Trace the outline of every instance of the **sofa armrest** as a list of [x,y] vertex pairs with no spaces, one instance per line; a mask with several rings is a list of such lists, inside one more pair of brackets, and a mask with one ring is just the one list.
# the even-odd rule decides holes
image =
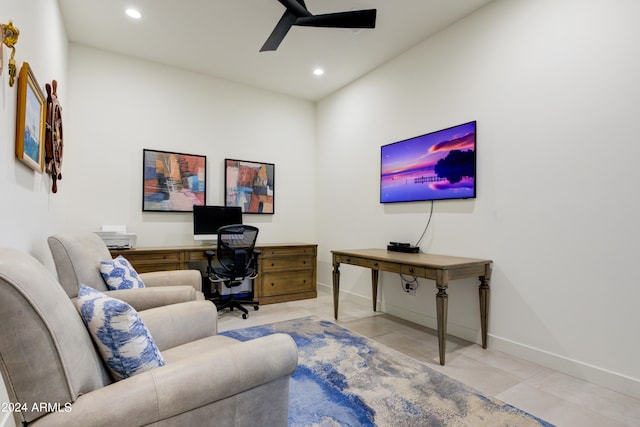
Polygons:
[[198,300],[198,292],[190,286],[165,286],[154,288],[142,288],[121,290],[105,291],[104,293],[114,298],[119,299],[128,303],[138,311],[174,304]]
[[[285,334],[275,334],[215,349],[134,376],[81,396],[71,405],[68,411],[53,412],[37,420],[31,426],[36,427],[46,426],[85,427],[89,419],[93,427],[121,425],[131,426],[152,425],[159,421],[180,416],[233,396],[240,400],[248,397],[243,392],[258,388],[266,384],[276,385],[278,397],[285,405],[282,416],[286,425],[286,400],[288,396],[288,377],[295,371],[297,364],[297,348],[292,338]],[[238,417],[243,415],[235,413],[240,404],[235,400],[229,404],[229,411],[225,411],[225,416]],[[271,392],[269,399],[278,400]],[[199,425],[205,425],[206,420],[199,420]],[[231,420],[225,420],[231,425],[236,424]],[[195,414],[192,421],[198,422]],[[261,416],[258,410],[254,415]],[[276,384],[281,379],[286,381]]]
[[[168,417],[176,413],[182,413],[195,408],[233,396],[283,377],[288,377],[296,370],[298,362],[297,346],[291,337],[286,334],[278,333],[243,342],[239,342],[203,352],[195,357],[190,357],[168,364],[164,367],[151,372],[154,376],[161,411],[165,411],[162,417]],[[182,375],[179,381],[174,377]],[[170,368],[163,372],[159,369]]]
[[139,273],[140,277],[147,287],[168,286],[191,286],[197,291],[202,291],[202,273],[197,270],[172,270],[170,271],[162,271]]
[[138,312],[143,322],[150,332],[156,344],[161,351],[217,334],[217,324],[218,312],[214,304],[209,301],[193,301],[177,304],[173,304]]

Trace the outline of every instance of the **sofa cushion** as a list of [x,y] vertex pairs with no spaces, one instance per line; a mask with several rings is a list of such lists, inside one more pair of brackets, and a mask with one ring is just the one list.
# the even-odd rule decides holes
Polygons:
[[100,267],[101,274],[106,283],[109,290],[118,290],[140,288],[144,288],[145,287],[144,283],[128,260],[120,254],[117,258],[101,262]]
[[101,292],[87,286],[81,285],[76,304],[85,323],[102,357],[114,378],[118,380],[164,365],[164,360],[156,344],[135,309],[123,301],[108,296]]

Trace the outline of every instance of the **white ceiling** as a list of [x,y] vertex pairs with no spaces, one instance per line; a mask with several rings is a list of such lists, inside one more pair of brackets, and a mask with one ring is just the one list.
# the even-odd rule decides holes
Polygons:
[[[377,28],[358,30],[293,26],[276,52],[258,52],[285,10],[277,0],[58,0],[70,42],[128,55],[310,100],[319,100],[400,54],[428,37],[486,4],[492,0],[306,0],[307,7],[314,14],[377,8]],[[142,19],[135,21],[125,15],[124,9],[135,6],[142,14]],[[322,77],[313,76],[312,71],[317,65],[327,70]]]

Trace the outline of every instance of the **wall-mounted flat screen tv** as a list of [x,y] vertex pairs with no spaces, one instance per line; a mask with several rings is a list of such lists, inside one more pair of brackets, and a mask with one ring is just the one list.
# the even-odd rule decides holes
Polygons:
[[385,203],[476,198],[476,121],[467,123],[390,144],[381,147],[380,202]]

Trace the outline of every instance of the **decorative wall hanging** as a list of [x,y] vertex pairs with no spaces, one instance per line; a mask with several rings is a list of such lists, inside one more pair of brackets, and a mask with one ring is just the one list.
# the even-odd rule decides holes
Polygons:
[[263,163],[230,159],[225,159],[225,202],[226,206],[241,206],[243,213],[270,214],[274,214],[274,173],[275,165],[270,163]]
[[[15,55],[15,44],[17,43],[20,32],[13,24],[11,19],[8,24],[0,24],[2,31],[2,41],[6,46],[12,50],[11,56],[9,60],[9,77],[10,75],[9,83],[12,88],[13,84],[14,86],[17,69],[14,57]],[[0,59],[0,70],[2,65],[2,61]]]
[[17,118],[16,135],[16,154],[19,159],[37,171],[42,172],[43,168],[43,157],[45,133],[45,121],[46,99],[28,63],[24,62],[21,68],[18,80]]
[[193,211],[193,205],[206,205],[206,156],[143,149],[143,211]]
[[47,94],[46,129],[45,138],[45,172],[51,176],[52,180],[52,192],[57,193],[57,181],[62,179],[61,170],[63,147],[62,108],[59,103],[57,95],[57,81],[53,80],[51,85],[47,83],[45,86]]

